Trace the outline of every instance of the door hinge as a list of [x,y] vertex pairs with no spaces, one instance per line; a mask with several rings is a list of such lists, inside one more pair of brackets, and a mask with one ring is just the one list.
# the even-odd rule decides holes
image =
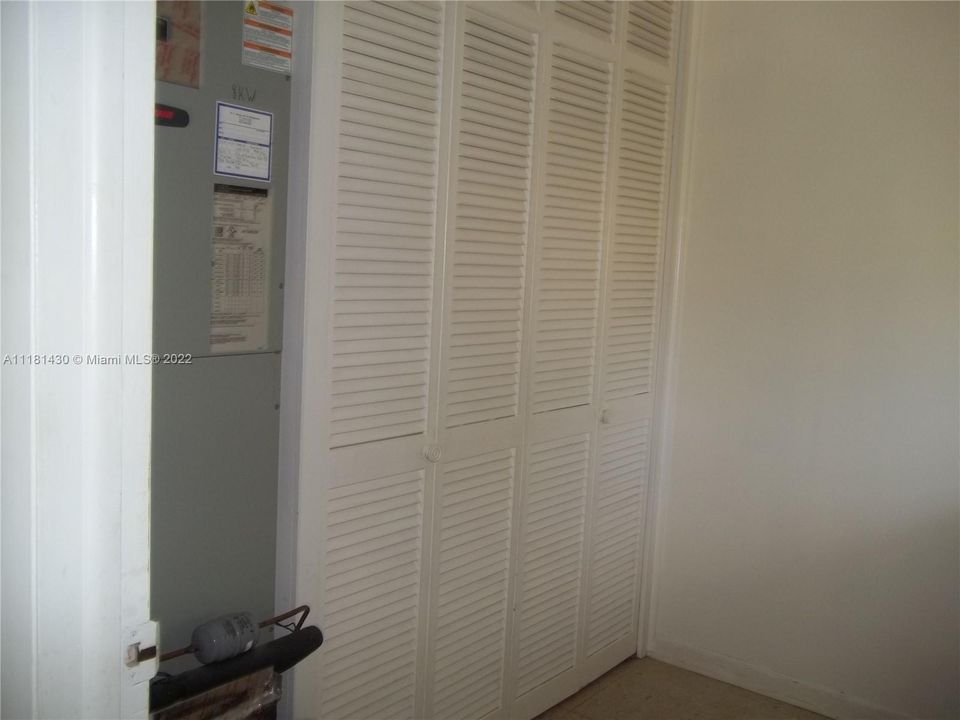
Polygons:
[[124,636],[123,649],[123,658],[128,684],[135,685],[148,681],[157,674],[159,663],[159,654],[157,645],[158,631],[158,624],[154,621],[149,621],[127,631]]

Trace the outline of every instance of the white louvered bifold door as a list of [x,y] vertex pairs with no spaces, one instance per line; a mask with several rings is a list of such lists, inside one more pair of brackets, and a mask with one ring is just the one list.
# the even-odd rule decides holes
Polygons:
[[514,693],[520,717],[545,709],[577,687],[586,520],[596,422],[595,389],[598,356],[600,287],[612,81],[612,63],[556,42],[551,48],[543,146],[541,152],[540,211],[538,221],[531,331],[532,351],[529,388],[530,408],[519,539]]
[[[599,391],[600,419],[586,559],[583,660],[585,680],[591,680],[634,651],[637,642],[641,560],[648,479],[657,306],[666,191],[671,112],[670,88],[664,80],[671,44],[672,4],[659,2],[633,2],[626,9],[628,19],[623,66],[617,78],[615,138],[611,154],[610,221],[607,230]],[[636,54],[635,35],[645,27],[663,41],[663,55],[652,62],[646,48]],[[650,16],[657,24],[643,24]]]
[[321,567],[323,603],[320,616],[325,638],[319,689],[319,715],[326,719],[413,718],[421,712],[416,693],[425,598],[421,588],[433,467],[422,456],[428,435],[434,316],[439,283],[436,274],[438,175],[440,152],[443,10],[440,4],[352,2],[343,5],[336,160],[336,195],[330,294],[328,436],[303,439],[329,447]]
[[656,338],[678,20],[673,3],[592,1],[443,3],[358,1],[318,4],[314,43],[309,228],[304,321],[297,596],[314,607],[325,645],[295,674],[295,716],[342,720],[532,718],[636,652],[656,362]]
[[438,466],[428,663],[427,710],[429,717],[452,719],[498,717],[504,713],[503,688],[510,608],[509,603],[510,565],[521,434],[521,352],[526,281],[537,48],[536,34],[468,7],[461,13],[457,36],[460,63],[453,116],[455,129],[448,201],[445,316],[443,325],[439,447],[443,450]]

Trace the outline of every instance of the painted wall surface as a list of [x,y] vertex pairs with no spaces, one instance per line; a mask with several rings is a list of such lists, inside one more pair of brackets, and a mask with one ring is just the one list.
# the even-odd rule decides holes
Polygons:
[[675,414],[661,507],[652,654],[704,658],[765,673],[913,718],[956,718],[959,714],[960,643],[960,516],[958,512],[958,52],[958,3],[706,3],[702,18],[685,223],[675,373]]

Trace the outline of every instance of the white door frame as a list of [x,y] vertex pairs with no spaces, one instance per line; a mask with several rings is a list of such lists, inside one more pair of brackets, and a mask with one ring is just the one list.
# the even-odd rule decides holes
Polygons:
[[4,2],[0,7],[2,181],[0,187],[2,242],[0,293],[0,394],[0,533],[3,572],[0,576],[0,714],[4,717],[145,718],[149,677],[155,673],[156,661],[126,664],[127,647],[139,641],[142,650],[155,644],[155,626],[149,622],[149,479],[152,333],[154,2],[80,3]]
[[677,331],[680,317],[686,205],[689,195],[689,158],[692,151],[691,131],[695,109],[694,97],[702,6],[700,2],[678,3],[677,57],[674,83],[674,110],[671,154],[663,251],[661,257],[657,355],[655,365],[653,425],[651,441],[651,463],[643,542],[640,608],[637,647],[637,657],[646,657],[655,637],[657,587],[660,575],[661,524],[658,519],[664,515],[667,501],[667,484],[670,473],[673,422],[677,377]]

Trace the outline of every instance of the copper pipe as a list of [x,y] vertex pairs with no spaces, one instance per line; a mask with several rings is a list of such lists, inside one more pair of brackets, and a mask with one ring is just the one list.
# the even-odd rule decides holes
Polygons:
[[288,626],[280,625],[281,621],[285,620],[299,613],[303,613],[296,625],[294,629],[299,630],[305,622],[306,618],[310,611],[309,605],[302,605],[285,613],[267,619],[259,623],[259,627],[262,628],[272,625],[279,625],[289,630]]

